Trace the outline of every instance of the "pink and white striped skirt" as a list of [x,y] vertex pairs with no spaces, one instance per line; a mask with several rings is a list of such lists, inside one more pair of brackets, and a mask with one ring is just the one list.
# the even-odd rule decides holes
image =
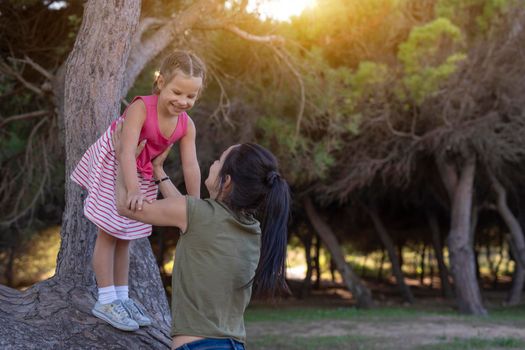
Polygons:
[[[127,240],[137,239],[149,236],[152,230],[151,225],[129,219],[118,214],[116,209],[115,194],[116,168],[116,159],[114,149],[111,140],[111,131],[109,127],[100,138],[86,151],[73,172],[70,178],[89,192],[84,202],[84,215],[100,229],[117,238]],[[147,199],[153,200],[157,198],[158,187],[153,180],[144,179],[140,173],[138,173],[140,188]]]

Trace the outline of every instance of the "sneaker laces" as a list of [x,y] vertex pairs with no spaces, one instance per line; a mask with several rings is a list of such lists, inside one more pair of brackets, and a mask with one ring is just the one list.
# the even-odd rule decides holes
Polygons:
[[113,309],[117,316],[121,319],[128,318],[129,316],[128,312],[127,311],[124,307],[122,303],[115,303]]
[[136,305],[132,299],[129,299],[125,301],[126,304],[132,313],[137,313],[142,316],[144,316],[144,312]]

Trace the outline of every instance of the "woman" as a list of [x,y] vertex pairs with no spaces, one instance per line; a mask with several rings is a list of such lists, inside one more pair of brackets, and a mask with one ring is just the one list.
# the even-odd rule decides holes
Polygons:
[[[290,198],[288,185],[278,172],[276,159],[268,150],[256,144],[248,143],[229,147],[211,166],[205,184],[211,196],[205,200],[189,196],[183,196],[170,181],[163,169],[163,163],[169,151],[167,150],[153,161],[154,175],[164,199],[145,203],[135,211],[126,206],[126,192],[122,177],[122,168],[118,167],[116,198],[118,213],[132,219],[158,226],[174,226],[180,228],[182,233],[177,245],[172,282],[173,291],[172,302],[173,323],[171,333],[173,337],[172,349],[196,350],[201,349],[243,349],[246,338],[243,316],[252,294],[268,296],[288,290],[285,280],[285,259]],[[114,141],[117,159],[121,156],[117,132]]]

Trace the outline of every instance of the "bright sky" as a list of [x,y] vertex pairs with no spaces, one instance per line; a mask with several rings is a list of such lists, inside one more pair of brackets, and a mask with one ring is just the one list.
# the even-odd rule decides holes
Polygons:
[[263,19],[268,18],[283,21],[288,21],[293,16],[300,15],[305,8],[316,6],[316,0],[249,0],[247,10],[251,12],[257,9]]

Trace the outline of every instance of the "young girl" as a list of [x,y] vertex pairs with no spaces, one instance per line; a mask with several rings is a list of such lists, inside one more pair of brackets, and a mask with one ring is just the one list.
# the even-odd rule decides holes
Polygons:
[[[149,236],[152,229],[151,224],[146,224],[120,216],[117,212],[115,201],[115,184],[117,163],[111,137],[117,125],[122,121],[122,155],[119,161],[124,172],[123,178],[127,192],[126,205],[131,211],[140,210],[144,201],[156,199],[159,183],[170,178],[154,180],[151,160],[164,152],[168,152],[172,144],[179,141],[184,179],[188,193],[195,197],[200,197],[200,183],[201,177],[196,155],[195,140],[195,125],[186,113],[194,104],[200,93],[205,79],[206,69],[202,61],[192,53],[181,51],[176,51],[164,59],[154,86],[153,95],[136,97],[118,120],[114,121],[108,129],[85,153],[70,178],[88,191],[84,204],[84,215],[99,228],[92,260],[98,288],[98,299],[91,313],[119,329],[130,331],[136,330],[141,326],[151,325],[151,321],[128,295],[129,251],[129,241]],[[135,153],[139,144],[143,149],[137,157]]]

